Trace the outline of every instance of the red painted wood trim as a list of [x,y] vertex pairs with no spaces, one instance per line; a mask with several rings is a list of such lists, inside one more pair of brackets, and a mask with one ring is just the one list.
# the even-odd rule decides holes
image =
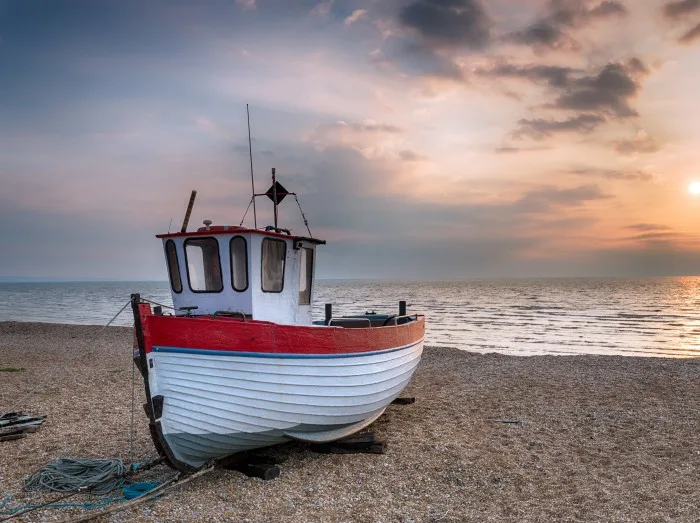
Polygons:
[[202,316],[191,318],[151,315],[149,305],[140,305],[146,352],[151,352],[153,346],[161,346],[196,349],[247,352],[305,354],[342,354],[385,350],[413,344],[424,338],[424,318],[420,315],[417,321],[395,326],[368,328],[319,327],[280,325],[271,322]]

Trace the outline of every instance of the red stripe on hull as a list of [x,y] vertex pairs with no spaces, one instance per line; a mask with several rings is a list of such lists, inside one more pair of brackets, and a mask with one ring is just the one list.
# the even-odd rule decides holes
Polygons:
[[196,349],[247,352],[314,354],[341,354],[366,352],[396,348],[416,343],[424,337],[424,318],[418,315],[418,320],[401,325],[369,328],[317,327],[285,325],[253,320],[244,321],[232,318],[156,316],[152,314],[149,304],[139,304],[139,310],[141,315],[146,352],[151,352],[153,346],[164,346]]

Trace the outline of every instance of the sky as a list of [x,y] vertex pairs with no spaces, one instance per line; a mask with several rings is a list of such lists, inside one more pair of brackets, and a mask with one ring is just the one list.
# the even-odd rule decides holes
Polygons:
[[[251,189],[246,112],[249,103],[256,190],[267,190],[272,166],[286,189],[296,192],[314,235],[329,242],[319,249],[317,275],[322,278],[448,278],[555,276],[638,276],[700,274],[700,197],[689,194],[688,184],[700,178],[700,0],[665,1],[653,0],[192,0],[0,0],[0,277],[166,279],[161,242],[153,235],[180,228],[191,189],[199,191],[189,228],[209,218],[216,224],[239,225],[249,202]],[[280,225],[306,234],[296,203],[290,197],[280,205]],[[258,226],[272,222],[271,203],[258,200]]]

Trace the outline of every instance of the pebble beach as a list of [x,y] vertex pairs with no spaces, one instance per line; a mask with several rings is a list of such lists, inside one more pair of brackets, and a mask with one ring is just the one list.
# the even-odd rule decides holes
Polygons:
[[[292,442],[259,451],[280,466],[281,476],[267,482],[228,470],[214,470],[151,501],[96,521],[366,522],[557,521],[697,521],[700,510],[700,422],[700,360],[606,356],[510,356],[472,353],[456,349],[427,347],[418,370],[403,395],[417,398],[412,405],[392,405],[369,429],[387,445],[385,454],[317,454],[306,444]],[[142,462],[158,456],[149,436],[141,377],[135,373],[133,438],[132,433],[132,333],[131,328],[11,322],[0,322],[0,412],[15,411],[48,416],[40,430],[22,439],[0,443],[0,500],[11,493],[17,503],[49,502],[57,496],[23,493],[24,478],[50,461],[59,457],[110,458]],[[81,508],[40,509],[16,519],[26,521],[60,521],[89,513]],[[162,464],[144,473],[145,479],[165,481],[175,472]]]

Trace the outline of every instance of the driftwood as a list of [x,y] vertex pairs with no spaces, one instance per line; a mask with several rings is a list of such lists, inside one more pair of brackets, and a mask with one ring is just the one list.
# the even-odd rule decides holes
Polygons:
[[0,442],[20,439],[27,436],[27,434],[36,432],[45,419],[45,416],[37,416],[25,415],[20,412],[8,412],[0,414]]

